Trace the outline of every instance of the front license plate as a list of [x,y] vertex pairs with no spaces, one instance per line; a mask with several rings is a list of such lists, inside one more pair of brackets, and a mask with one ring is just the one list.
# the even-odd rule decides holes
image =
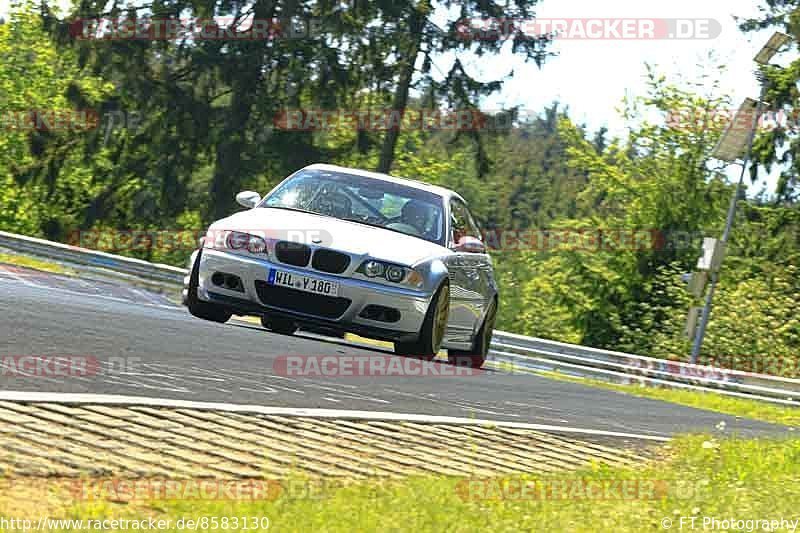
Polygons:
[[338,296],[339,290],[339,285],[338,283],[274,269],[270,269],[267,282],[272,285],[281,286],[312,293],[330,296]]

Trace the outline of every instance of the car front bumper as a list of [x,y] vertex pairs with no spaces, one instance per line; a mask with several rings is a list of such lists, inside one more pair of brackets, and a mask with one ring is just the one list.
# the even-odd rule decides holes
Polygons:
[[[200,262],[197,294],[199,299],[228,307],[234,314],[283,316],[291,318],[300,323],[312,324],[335,331],[347,331],[385,340],[410,341],[416,338],[422,326],[432,295],[427,292],[326,273],[217,250],[203,249]],[[263,292],[270,268],[339,283],[339,303],[344,310],[340,315],[337,308],[332,317],[330,309],[323,312],[315,303],[315,299],[306,292],[292,289],[281,289],[282,302],[289,298],[286,306],[269,300]],[[396,309],[400,318],[392,322],[370,319],[360,315],[368,305]],[[212,283],[212,275],[217,272],[240,277],[242,284],[238,291]]]

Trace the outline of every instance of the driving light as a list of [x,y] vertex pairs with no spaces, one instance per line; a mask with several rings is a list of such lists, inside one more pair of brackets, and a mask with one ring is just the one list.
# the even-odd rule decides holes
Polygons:
[[236,250],[245,249],[247,246],[250,237],[248,234],[240,232],[233,231],[228,234],[226,240],[226,244],[227,248]]
[[225,239],[225,247],[232,250],[246,250],[251,253],[256,254],[267,253],[267,244],[265,240],[258,236],[236,231],[230,231]]
[[265,240],[259,237],[255,236],[251,236],[250,240],[248,244],[247,249],[250,253],[257,254],[267,253],[267,245]]
[[423,276],[417,271],[411,268],[391,263],[385,263],[381,261],[371,259],[362,263],[356,271],[370,278],[381,278],[393,284],[400,284],[416,288],[420,288],[423,284]]
[[410,268],[408,276],[405,283],[411,286],[419,288],[423,285],[423,276],[417,271]]
[[386,270],[386,277],[389,281],[397,283],[401,281],[405,275],[405,270],[400,267],[391,265]]
[[369,261],[364,264],[364,273],[369,277],[374,277],[381,276],[384,271],[384,266],[382,263],[375,261]]

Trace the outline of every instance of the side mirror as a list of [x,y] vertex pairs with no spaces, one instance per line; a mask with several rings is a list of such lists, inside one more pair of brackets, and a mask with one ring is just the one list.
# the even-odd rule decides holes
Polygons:
[[465,253],[486,253],[486,248],[483,242],[478,238],[470,236],[465,236],[452,246],[453,251]]
[[253,208],[261,201],[261,197],[259,193],[252,191],[242,191],[236,195],[236,199],[237,203],[244,207],[249,208]]

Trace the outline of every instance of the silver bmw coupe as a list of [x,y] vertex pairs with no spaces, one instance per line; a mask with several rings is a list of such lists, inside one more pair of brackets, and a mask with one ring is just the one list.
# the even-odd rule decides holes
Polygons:
[[420,182],[354,169],[318,164],[294,172],[264,197],[253,191],[240,192],[235,199],[248,209],[211,224],[199,250],[193,252],[182,298],[193,316],[223,323],[233,315],[259,315],[264,326],[279,333],[292,334],[299,328],[341,335],[346,332],[394,343],[396,354],[431,359],[444,347],[453,364],[480,367],[486,359],[498,307],[498,293],[490,257],[480,237],[480,232],[463,199],[454,191]]

